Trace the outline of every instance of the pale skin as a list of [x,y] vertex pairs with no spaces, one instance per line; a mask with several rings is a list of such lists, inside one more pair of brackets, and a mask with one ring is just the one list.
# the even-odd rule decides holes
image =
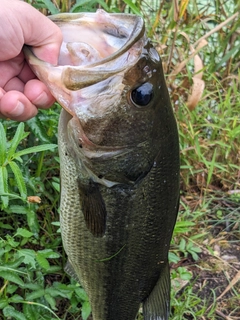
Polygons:
[[0,100],[0,118],[8,118],[18,121],[25,121],[33,117],[37,114],[39,108],[47,108],[51,106],[55,100],[47,88],[33,73],[24,58],[22,48],[24,44],[32,46],[37,57],[53,64],[57,64],[58,57],[62,39],[61,31],[54,23],[27,3],[19,0],[1,0],[0,3]]

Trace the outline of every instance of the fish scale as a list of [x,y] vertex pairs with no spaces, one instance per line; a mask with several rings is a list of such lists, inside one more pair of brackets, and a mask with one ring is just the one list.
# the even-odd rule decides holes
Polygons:
[[[60,220],[63,245],[68,257],[68,262],[65,270],[81,284],[88,295],[94,320],[134,320],[142,303],[144,320],[168,320],[170,312],[170,281],[168,259],[168,253],[173,230],[177,216],[179,199],[179,148],[177,127],[166,86],[160,57],[144,33],[144,24],[141,18],[133,15],[117,14],[109,14],[99,9],[96,13],[62,14],[49,17],[62,28],[64,42],[60,57],[61,64],[53,66],[35,57],[29,48],[24,48],[26,57],[32,69],[49,88],[63,108],[60,115],[58,136],[61,179],[61,193]],[[91,60],[83,62],[84,56],[88,56],[86,50],[91,54]],[[86,51],[77,53],[78,48]]]

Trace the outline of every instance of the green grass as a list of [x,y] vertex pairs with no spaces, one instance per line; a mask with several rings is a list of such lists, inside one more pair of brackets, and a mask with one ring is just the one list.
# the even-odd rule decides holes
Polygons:
[[[192,0],[179,2],[179,8],[174,7],[174,1],[161,1],[159,6],[157,1],[149,1],[149,6],[143,1],[110,0],[78,1],[71,6],[69,1],[55,1],[39,0],[30,2],[45,13],[56,13],[62,11],[94,11],[101,6],[107,11],[140,13],[144,16],[149,34],[161,55],[168,85],[179,129],[181,152],[181,202],[179,216],[174,232],[170,253],[172,284],[172,311],[171,320],[212,319],[239,319],[240,312],[239,275],[240,230],[239,209],[240,205],[239,158],[240,135],[239,32],[240,19],[236,17],[217,30],[217,26],[238,13],[240,8],[237,1],[196,1]],[[82,288],[66,275],[63,269],[66,259],[62,246],[59,228],[59,161],[56,148],[59,107],[56,105],[49,110],[40,111],[38,116],[22,125],[11,121],[1,121],[0,126],[0,281],[0,319],[14,319],[18,320],[87,319],[90,309],[87,297]],[[189,109],[189,102],[196,74],[205,85],[199,97]],[[203,46],[195,56],[195,65],[193,58],[189,59],[190,53],[197,49],[199,43]],[[199,41],[203,36],[209,44]],[[217,31],[209,35],[210,30]]]

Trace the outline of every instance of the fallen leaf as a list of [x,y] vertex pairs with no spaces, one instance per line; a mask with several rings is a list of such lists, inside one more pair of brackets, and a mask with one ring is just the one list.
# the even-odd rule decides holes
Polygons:
[[197,77],[195,75],[192,79],[193,81],[193,85],[191,89],[191,93],[188,98],[187,105],[188,109],[192,111],[196,107],[202,96],[205,86],[205,82]]
[[27,198],[28,202],[31,203],[41,203],[41,198],[37,196],[30,196],[28,197]]

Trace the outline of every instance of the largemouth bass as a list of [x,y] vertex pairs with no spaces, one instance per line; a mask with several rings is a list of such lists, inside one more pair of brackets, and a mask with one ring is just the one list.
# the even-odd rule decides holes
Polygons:
[[58,65],[54,66],[36,58],[29,48],[25,48],[25,53],[29,63],[35,73],[50,89],[52,93],[63,108],[59,123],[59,145],[61,180],[61,230],[64,248],[68,256],[66,271],[81,283],[88,294],[94,320],[134,320],[142,303],[144,320],[165,320],[169,318],[170,308],[170,286],[168,256],[170,242],[178,210],[179,192],[179,149],[177,128],[164,78],[160,57],[145,35],[144,23],[141,17],[124,14],[108,14],[101,9],[95,13],[61,14],[49,17],[62,29],[64,41],[62,46]]

